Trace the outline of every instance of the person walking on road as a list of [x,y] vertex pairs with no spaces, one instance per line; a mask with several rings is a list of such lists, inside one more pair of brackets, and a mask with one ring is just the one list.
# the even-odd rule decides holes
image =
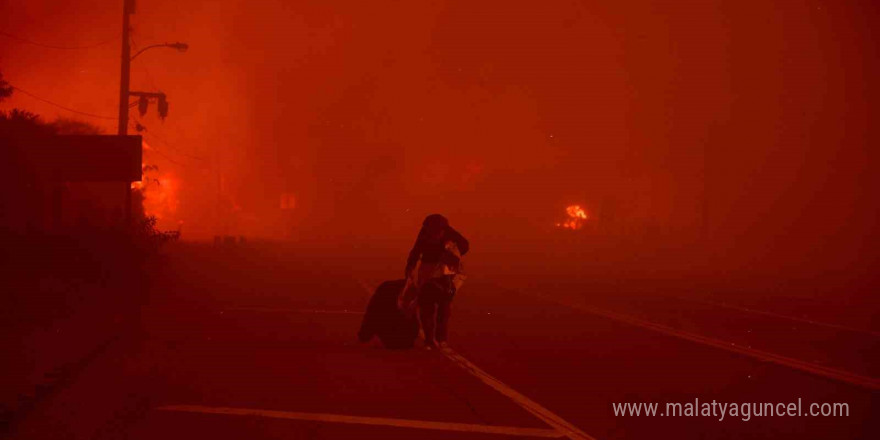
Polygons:
[[451,313],[451,305],[454,295],[464,279],[462,272],[461,257],[469,251],[469,243],[462,235],[450,226],[448,220],[440,214],[432,214],[425,218],[417,239],[408,257],[405,272],[406,277],[412,280],[417,289],[417,299],[421,323],[425,338],[425,347],[430,350],[435,348],[438,343],[442,346],[446,344],[448,333],[448,324]]

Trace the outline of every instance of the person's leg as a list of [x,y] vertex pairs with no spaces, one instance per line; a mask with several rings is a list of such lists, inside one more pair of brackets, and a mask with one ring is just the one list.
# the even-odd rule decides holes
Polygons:
[[438,342],[446,342],[448,335],[448,322],[451,315],[451,300],[443,300],[438,303],[436,333],[436,338]]
[[435,339],[435,315],[437,307],[437,286],[433,283],[429,282],[421,287],[418,300],[421,325],[424,333],[426,346],[433,346]]
[[434,343],[435,326],[434,322],[435,318],[436,304],[428,302],[421,302],[419,307],[420,309],[420,315],[422,327],[424,333],[426,345],[430,345]]
[[437,302],[436,335],[437,342],[446,342],[448,335],[448,324],[451,313],[451,304],[454,293],[454,288],[449,277],[445,277],[443,285],[443,292],[439,297]]

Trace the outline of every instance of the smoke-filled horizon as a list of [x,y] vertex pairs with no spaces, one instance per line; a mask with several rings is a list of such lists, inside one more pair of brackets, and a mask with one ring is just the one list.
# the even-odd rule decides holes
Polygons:
[[[670,240],[698,235],[719,253],[790,255],[795,262],[818,260],[837,269],[873,261],[877,226],[876,132],[870,128],[878,113],[876,30],[877,9],[868,2],[640,2],[617,5],[596,1],[522,2],[481,1],[379,2],[140,0],[132,19],[133,52],[155,43],[183,41],[191,47],[185,54],[162,47],[143,53],[132,63],[132,90],[166,92],[171,107],[167,120],[159,121],[154,104],[143,117],[132,108],[132,123],[145,127],[145,164],[155,164],[176,193],[160,201],[163,228],[181,227],[186,238],[219,234],[301,239],[317,237],[335,243],[358,236],[409,244],[422,217],[433,212],[446,213],[457,227],[484,242],[539,242],[565,218],[565,206],[581,205],[599,227],[565,233],[642,235],[655,230]],[[118,92],[122,0],[4,1],[0,10],[0,69],[8,83],[55,103],[110,119],[98,119],[72,114],[17,91],[1,108],[24,108],[45,117],[80,117],[114,134]]]

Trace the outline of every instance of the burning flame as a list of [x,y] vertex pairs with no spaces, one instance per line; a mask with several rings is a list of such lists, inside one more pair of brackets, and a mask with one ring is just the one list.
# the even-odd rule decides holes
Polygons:
[[557,227],[574,230],[581,229],[588,218],[586,211],[578,205],[571,205],[566,208],[567,219],[561,223],[556,224]]
[[[179,180],[169,173],[156,176],[157,171],[145,169],[142,181],[132,183],[131,188],[140,191],[143,197],[143,207],[145,216],[155,216],[160,223],[167,223],[174,220],[172,218],[176,212],[179,204],[178,194],[179,186]],[[174,225],[181,222],[173,222]]]
[[[140,192],[143,198],[142,204],[144,215],[148,217],[152,216],[156,218],[161,228],[180,228],[182,221],[174,218],[179,204],[178,192],[180,185],[180,180],[170,173],[160,169],[157,165],[143,165],[142,170],[142,180],[131,184],[131,188]],[[154,151],[144,139],[142,145],[144,151]]]

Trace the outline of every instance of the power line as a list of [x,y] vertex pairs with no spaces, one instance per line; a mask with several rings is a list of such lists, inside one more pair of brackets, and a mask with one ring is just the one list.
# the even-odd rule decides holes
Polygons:
[[38,96],[14,85],[8,84],[12,88],[30,97],[43,102],[54,106],[70,112],[78,114],[95,118],[110,120],[117,120],[117,117],[113,117],[101,115],[94,114],[73,109],[56,103],[44,98]]
[[149,151],[155,152],[167,160],[174,164],[185,167],[188,167],[188,165],[184,163],[179,162],[173,159],[164,153],[151,147]]
[[[151,138],[158,140],[168,147],[173,149],[178,154],[203,161],[204,159],[184,153],[173,147],[163,139],[160,137],[151,133],[147,133],[145,128],[139,121],[135,122],[130,121],[129,125],[134,129],[137,130],[137,125],[141,125],[144,130],[143,134]],[[150,146],[148,151],[154,152],[171,162],[177,165],[188,168],[194,164],[173,159],[166,154],[152,146]]]
[[4,36],[13,40],[23,43],[51,49],[70,50],[90,49],[104,45],[118,40],[118,36],[89,45],[73,46],[65,46],[46,44],[31,40],[8,33],[4,31],[0,31],[0,35]]
[[193,159],[205,162],[205,159],[201,157],[187,153],[175,147],[168,142],[162,137],[158,135],[154,132],[150,132],[149,135],[157,139],[166,146],[177,152],[177,154]]
[[169,142],[165,140],[162,136],[160,136],[154,131],[149,130],[148,127],[144,126],[139,119],[133,117],[137,122],[137,124],[140,124],[146,134],[156,139],[179,155],[204,162],[205,160],[204,158],[188,153],[174,146]]
[[156,153],[170,162],[177,165],[185,167],[188,167],[188,165],[177,161],[173,159],[161,151],[156,149],[155,148],[151,146],[147,151],[153,152]]

